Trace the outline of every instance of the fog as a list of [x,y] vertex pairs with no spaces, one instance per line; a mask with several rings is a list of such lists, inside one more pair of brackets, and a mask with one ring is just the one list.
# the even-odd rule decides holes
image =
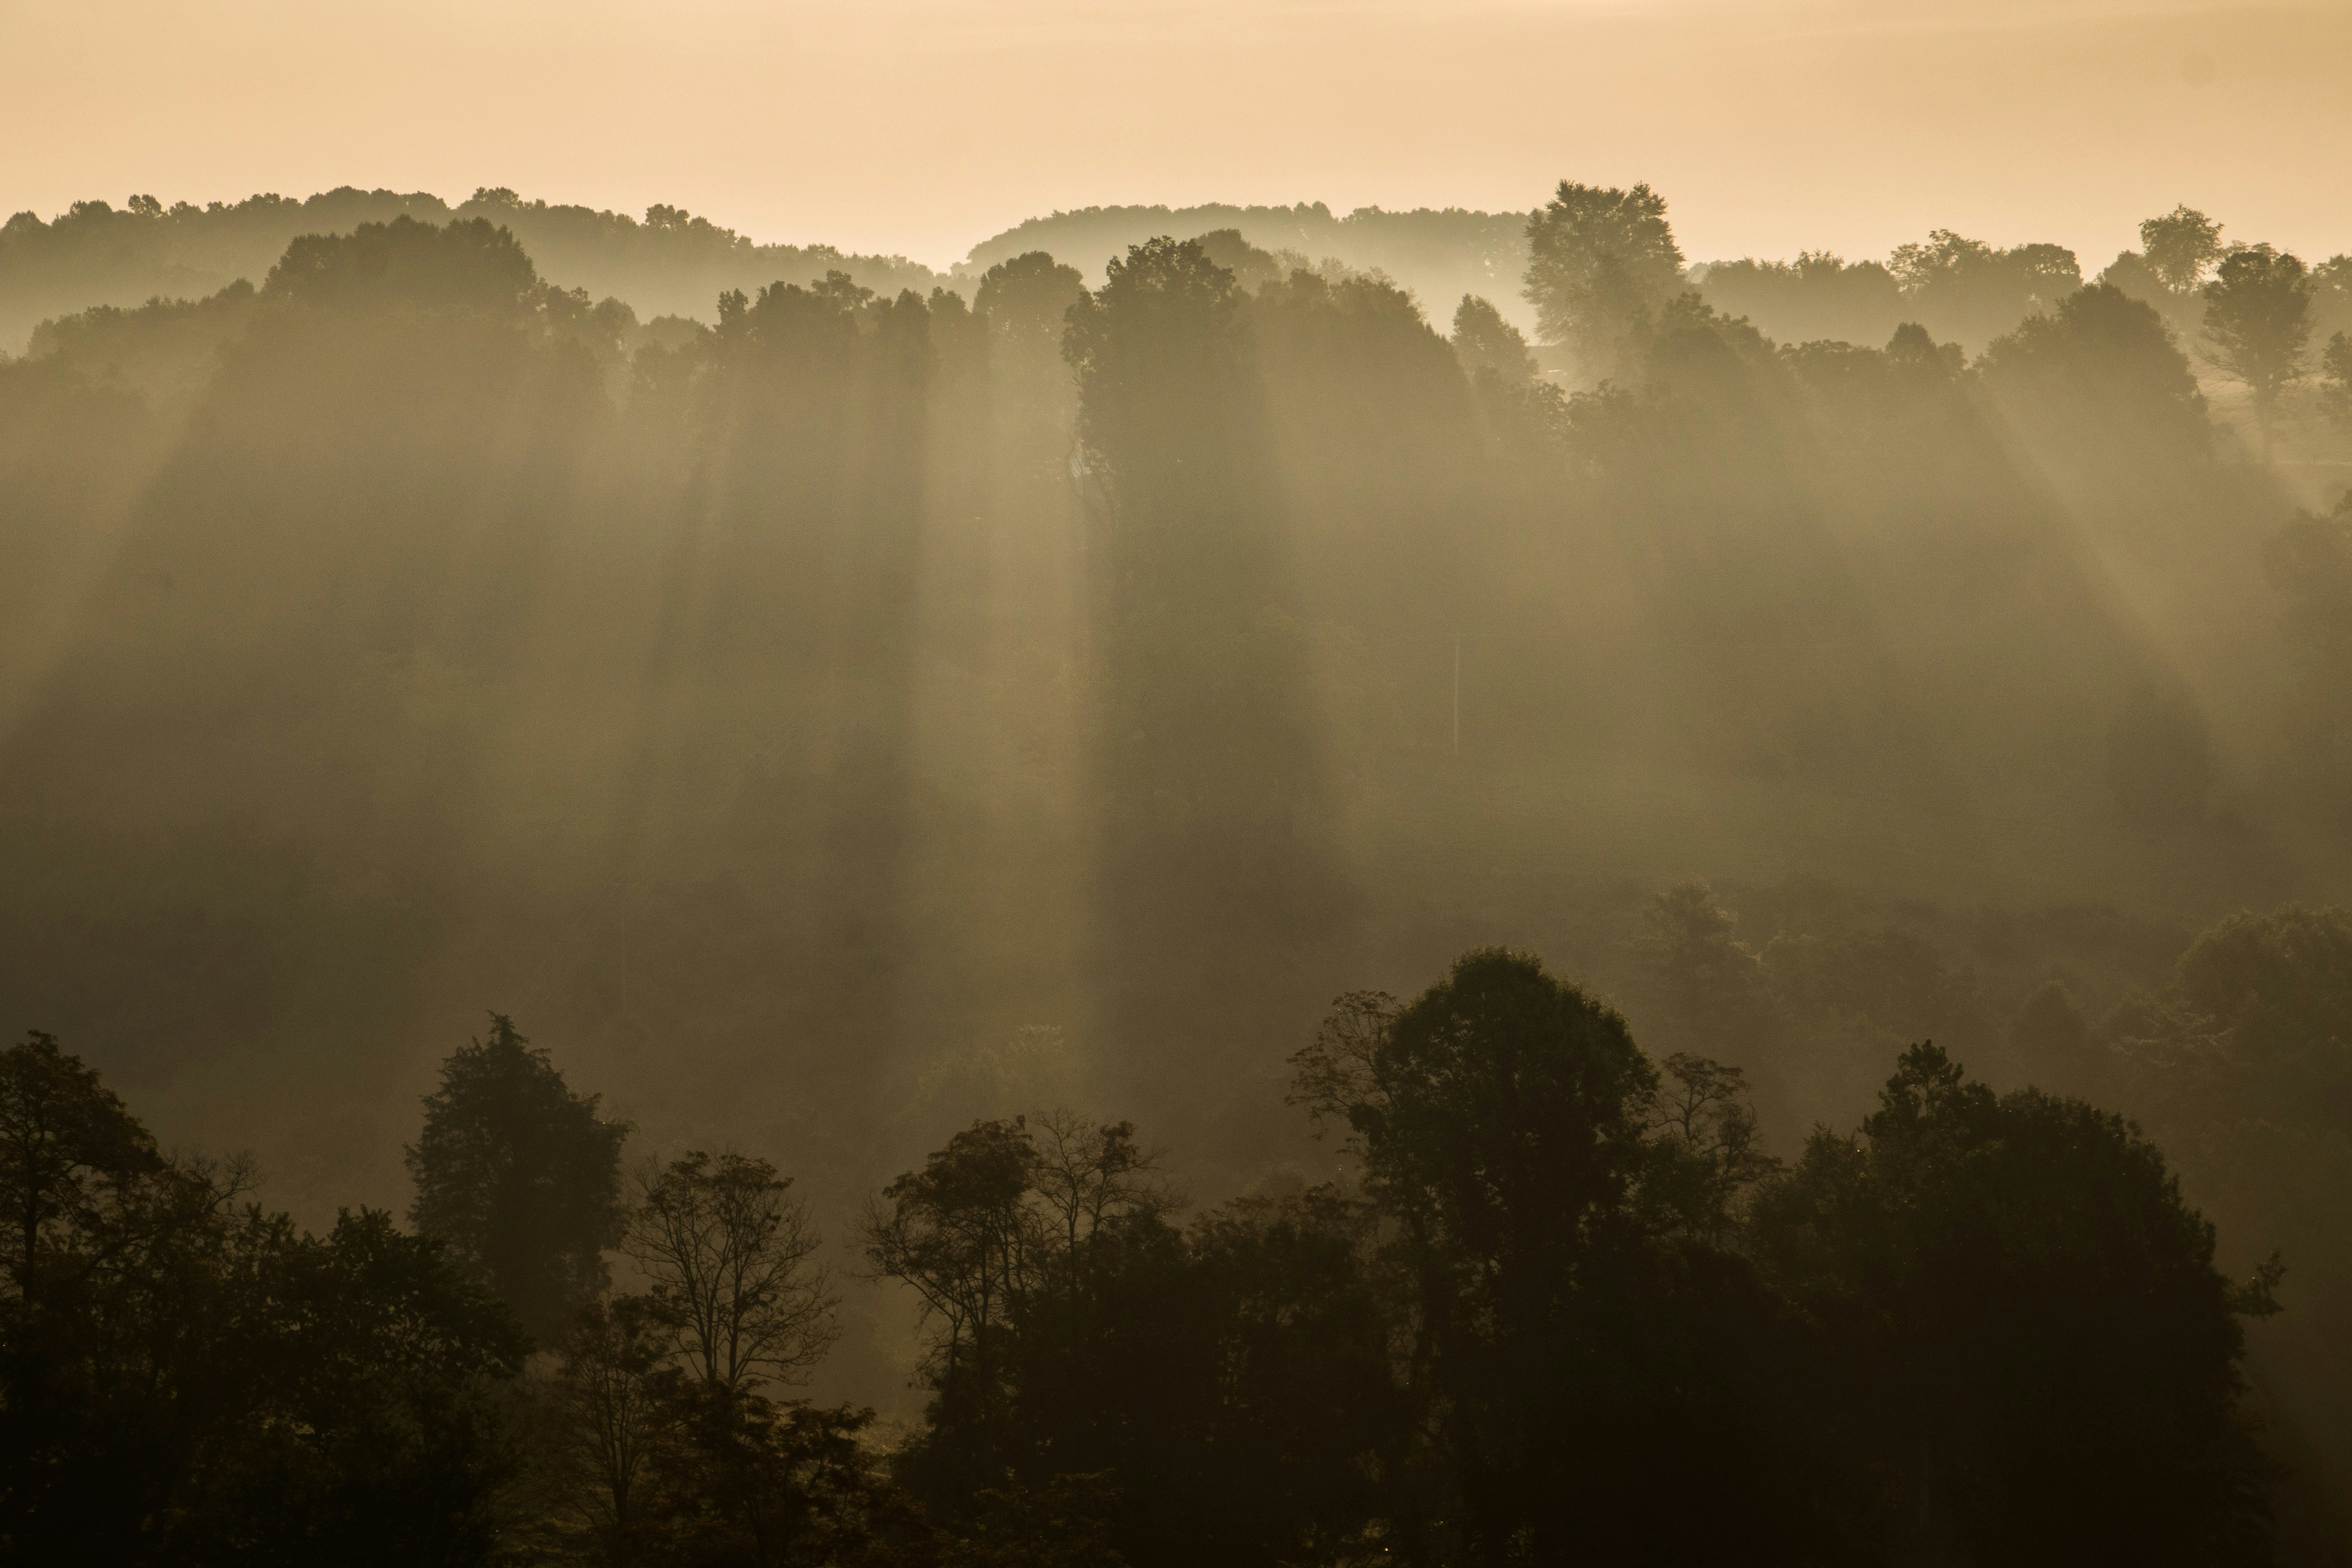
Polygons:
[[[2256,1434],[2199,1472],[2290,1563],[2352,1551],[2352,236],[2340,216],[2345,19],[2324,9],[1715,7],[883,7],[872,14],[609,5],[459,11],[0,12],[14,58],[42,63],[0,101],[0,137],[43,150],[1,179],[0,474],[0,1010],[88,1062],[165,1147],[250,1155],[257,1200],[319,1231],[362,1205],[436,1226],[414,1147],[454,1052],[505,1017],[626,1132],[626,1162],[733,1150],[789,1175],[839,1300],[837,1339],[783,1383],[885,1415],[862,1441],[938,1521],[974,1518],[954,1380],[877,1196],[960,1133],[1055,1113],[1139,1124],[1160,1186],[1099,1188],[1207,1258],[1276,1205],[1365,1195],[1364,1237],[1422,1233],[1340,1042],[1469,1038],[1426,1021],[1479,987],[1553,985],[1480,949],[1531,953],[1675,1083],[1737,1084],[1708,1153],[1727,1192],[1667,1228],[1833,1327],[1839,1293],[1809,1294],[1810,1181],[1870,1139],[1949,1056],[2021,1151],[2075,1100],[2127,1116],[2206,1221],[2200,1279],[2287,1282],[2234,1287],[2211,1429]],[[2067,1511],[2003,1513],[1921,1460],[1856,1561],[2000,1561],[2005,1529],[2059,1552]],[[1408,1552],[1415,1561],[1513,1561],[1494,1540],[1558,1540],[1461,1482]],[[1104,1540],[1149,1563],[1153,1470],[1005,1459],[1036,1488],[1118,1472]],[[1767,1530],[1877,1515],[1811,1481],[1771,1484]],[[2126,1380],[2186,1387],[2163,1342]],[[624,1291],[660,1271],[604,1242]]]

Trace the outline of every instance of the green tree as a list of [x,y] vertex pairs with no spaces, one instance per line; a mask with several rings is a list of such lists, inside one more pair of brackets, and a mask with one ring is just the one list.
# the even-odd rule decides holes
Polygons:
[[2265,462],[2270,458],[2277,404],[2281,394],[2304,374],[2304,357],[2312,331],[2309,318],[2312,286],[2300,259],[2262,245],[2233,251],[2222,259],[2216,277],[2201,288],[2205,303],[2204,331],[2219,364],[2249,386]]
[[2213,1268],[2214,1228],[2185,1204],[2159,1151],[2119,1118],[2029,1089],[2000,1100],[1930,1044],[1908,1049],[1857,1137],[1818,1131],[1798,1165],[1759,1196],[1752,1241],[1770,1279],[1823,1326],[1838,1353],[1822,1370],[1840,1405],[1845,1461],[1866,1478],[1874,1552],[1904,1559],[2063,1563],[2111,1555],[2150,1564],[2267,1562],[2265,1464],[2242,1419],[2243,1337],[2236,1314],[2273,1310],[2274,1269],[2236,1287]]
[[425,1125],[405,1159],[416,1192],[409,1217],[421,1234],[442,1239],[455,1263],[472,1271],[511,1309],[537,1342],[551,1348],[563,1342],[572,1311],[604,1290],[609,1277],[603,1252],[621,1242],[621,1151],[630,1127],[598,1115],[600,1097],[573,1094],[544,1049],[531,1047],[504,1015],[492,1014],[490,1036],[460,1047],[443,1063],[441,1085],[425,1101]]
[[1538,333],[1546,342],[1570,345],[1593,374],[1605,369],[1638,323],[1682,288],[1683,258],[1665,216],[1666,202],[1645,184],[1625,190],[1561,182],[1552,200],[1530,216],[1528,226],[1528,257],[1524,295],[1537,309]]
[[2225,254],[2220,237],[2223,226],[2185,205],[2179,205],[2168,214],[2141,221],[2138,231],[2147,265],[2165,289],[2177,296],[2193,295],[2213,264]]

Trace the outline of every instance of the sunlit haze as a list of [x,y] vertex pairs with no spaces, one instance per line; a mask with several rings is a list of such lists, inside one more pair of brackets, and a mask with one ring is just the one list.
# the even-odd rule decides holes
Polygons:
[[0,0],[0,1568],[1546,1568],[1559,1563],[2347,1568],[2352,1538],[2352,5],[2018,0]]

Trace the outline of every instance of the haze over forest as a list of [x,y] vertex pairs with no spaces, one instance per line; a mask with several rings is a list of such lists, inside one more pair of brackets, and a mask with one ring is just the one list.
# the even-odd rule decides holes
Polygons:
[[[0,1546],[25,1561],[329,1561],[355,1540],[391,1562],[1538,1563],[1600,1548],[1653,1562],[2346,1562],[2352,1554],[2352,229],[2326,188],[2172,177],[2148,200],[2095,253],[2031,201],[1985,224],[1928,213],[1879,245],[1770,229],[1752,241],[1671,184],[1567,170],[1460,206],[1193,202],[1008,211],[961,255],[873,253],[663,201],[627,211],[528,188],[58,195],[0,226],[0,1020],[41,1032],[0,1071],[11,1252]],[[688,1299],[694,1205],[765,1216],[767,1339],[728,1363]],[[585,1458],[617,1397],[652,1436],[636,1513]],[[2325,19],[2283,10],[2181,57],[2208,63]],[[110,1511],[76,1489],[105,1454],[145,1503]],[[364,1354],[397,1299],[437,1350]],[[496,1173],[532,1159],[551,1172],[511,1214]],[[312,1302],[315,1333],[236,1304]],[[857,220],[916,250],[940,225]],[[24,1108],[70,1102],[78,1145]]]

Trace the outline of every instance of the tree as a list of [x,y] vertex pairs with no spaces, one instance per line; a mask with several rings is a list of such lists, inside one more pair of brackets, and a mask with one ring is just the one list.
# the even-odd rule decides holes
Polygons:
[[1035,1224],[1028,1206],[1037,1153],[1024,1120],[977,1122],[929,1156],[923,1169],[898,1176],[867,1212],[865,1226],[866,1257],[877,1275],[898,1280],[918,1291],[923,1321],[932,1330],[923,1369],[935,1394],[931,1423],[939,1464],[966,1486],[1002,1472],[1006,1460],[1014,1321],[1021,1295],[1029,1284]]
[[542,1454],[541,1545],[610,1563],[780,1568],[864,1560],[878,1532],[908,1524],[905,1504],[879,1474],[879,1458],[862,1436],[874,1413],[769,1397],[772,1382],[803,1378],[835,1336],[835,1305],[823,1271],[808,1262],[818,1243],[803,1207],[771,1164],[737,1154],[696,1152],[641,1171],[624,1245],[651,1283],[648,1292],[593,1303],[579,1313],[550,1393],[551,1438]]
[[1675,1052],[1663,1059],[1664,1078],[1649,1100],[1647,1125],[1662,1153],[1646,1180],[1658,1190],[1661,1207],[1711,1244],[1727,1240],[1739,1221],[1742,1200],[1749,1190],[1780,1168],[1780,1163],[1764,1151],[1744,1071],[1691,1053]]
[[2276,404],[2283,391],[2304,374],[2303,358],[2311,332],[2309,311],[2312,287],[2299,258],[2262,245],[2231,252],[2221,262],[2217,276],[2201,289],[2205,302],[2204,331],[2220,365],[2249,386],[2266,463],[2270,458]]
[[558,1427],[551,1522],[562,1543],[619,1565],[637,1559],[656,1506],[652,1494],[656,1449],[667,1435],[668,1407],[658,1375],[674,1343],[643,1297],[625,1296],[609,1302],[590,1302],[579,1311],[552,1388]]
[[1032,251],[998,263],[983,273],[974,296],[973,310],[988,319],[992,331],[1011,342],[1034,344],[1046,355],[1057,358],[1068,312],[1086,293],[1083,274],[1043,251]]
[[9,1269],[15,1290],[0,1310],[0,1560],[61,1564],[342,1562],[358,1564],[485,1562],[495,1545],[494,1492],[509,1469],[498,1393],[518,1370],[524,1341],[503,1308],[445,1258],[438,1241],[400,1234],[383,1212],[344,1213],[326,1237],[303,1233],[285,1215],[236,1207],[251,1172],[159,1156],[151,1137],[86,1065],[41,1035],[0,1058],[0,1116],[11,1216],[37,1210],[32,1268]]
[[1602,369],[1641,320],[1672,296],[1682,285],[1683,258],[1665,217],[1666,202],[1644,184],[1625,191],[1562,182],[1551,201],[1530,216],[1528,226],[1528,258],[1524,295],[1537,309],[1538,331],[1544,342],[1571,346],[1591,370]]
[[2110,451],[2133,467],[2145,468],[2151,458],[2195,457],[2210,448],[2206,405],[2187,357],[2156,309],[2107,283],[2095,283],[2058,300],[2054,310],[2032,316],[1988,346],[1979,363],[1983,377],[2025,431],[2046,443],[2057,438],[2070,454],[2095,455]]
[[1867,1478],[1875,1552],[1901,1558],[2061,1563],[2095,1556],[2179,1564],[2266,1562],[2264,1465],[2242,1419],[2241,1314],[2274,1311],[2275,1268],[2235,1287],[2213,1268],[2214,1228],[2184,1203],[2158,1150],[2119,1118],[2030,1089],[2000,1100],[1930,1044],[1908,1049],[1857,1136],[1816,1131],[1798,1165],[1759,1195],[1750,1235],[1769,1279],[1820,1321],[1838,1351],[1821,1369],[1839,1406],[1844,1462]]
[[2339,425],[2352,427],[2352,334],[2338,331],[2328,338],[2322,353],[2323,387],[2321,406]]
[[100,1079],[99,1073],[60,1049],[55,1037],[33,1030],[26,1041],[0,1054],[0,1214],[5,1214],[9,1241],[6,1269],[17,1311],[37,1310],[50,1271],[71,1265],[82,1248],[119,1225],[140,1187],[169,1168],[152,1138]]
[[2165,289],[2179,297],[2193,294],[2213,263],[2224,254],[2220,236],[2223,226],[2185,205],[2178,205],[2170,213],[2141,221],[2138,231],[2147,265]]
[[1772,1055],[1782,1028],[1758,952],[1736,936],[1737,917],[1723,908],[1706,881],[1693,879],[1654,895],[1642,907],[1642,931],[1632,944],[1644,1037],[1656,1048],[1753,1059]]
[[974,296],[974,311],[986,323],[1002,430],[998,460],[1051,479],[1058,493],[1066,496],[1069,426],[1076,411],[1076,392],[1071,371],[1061,352],[1070,313],[1087,295],[1080,271],[1036,250],[995,264],[982,278]]
[[1511,384],[1526,384],[1535,378],[1538,368],[1522,333],[1486,300],[1465,294],[1453,319],[1452,342],[1465,370],[1474,375],[1489,372]]
[[1057,1111],[1038,1121],[979,1122],[891,1185],[868,1213],[868,1254],[877,1272],[918,1290],[931,1336],[923,1372],[933,1394],[922,1435],[900,1453],[899,1472],[982,1562],[1006,1546],[1007,1506],[1088,1482],[1108,1546],[1135,1564],[1340,1561],[1364,1545],[1372,1522],[1405,1481],[1411,1423],[1389,1365],[1391,1318],[1370,1271],[1370,1211],[1328,1188],[1284,1201],[1242,1201],[1202,1218],[1187,1234],[1168,1222],[1171,1199],[1129,1123],[1104,1124]]
[[184,1500],[194,1518],[185,1561],[338,1562],[372,1565],[488,1563],[499,1546],[498,1493],[514,1469],[499,1394],[518,1374],[528,1342],[503,1306],[445,1258],[437,1240],[401,1234],[388,1213],[344,1211],[324,1238],[299,1232],[285,1216],[247,1215],[228,1249],[232,1289],[216,1353],[235,1359],[231,1403],[214,1408],[219,1450],[191,1467]]
[[820,1361],[838,1332],[827,1272],[811,1260],[821,1244],[802,1202],[788,1195],[791,1184],[770,1163],[727,1151],[714,1156],[697,1150],[667,1163],[650,1165],[637,1174],[638,1201],[628,1217],[622,1246],[652,1284],[647,1297],[695,1380],[709,1388],[740,1393],[771,1379],[796,1381]]
[[2004,249],[1939,228],[1924,242],[1906,243],[1890,255],[1889,268],[1902,288],[1907,308],[1938,335],[1949,334],[1971,348],[2013,328],[2023,317],[2050,310],[2082,286],[2079,264],[2073,251],[2052,244],[2029,244]]
[[[1087,551],[1097,711],[1118,720],[1091,726],[1104,807],[1096,861],[1090,963],[1106,996],[1105,1026],[1130,1042],[1139,1067],[1192,1073],[1219,1052],[1239,1062],[1253,1011],[1296,988],[1297,954],[1344,919],[1350,898],[1324,825],[1332,821],[1294,559],[1299,530],[1282,478],[1261,350],[1278,330],[1252,331],[1265,296],[1245,297],[1200,242],[1159,238],[1108,263],[1104,286],[1073,309],[1064,346],[1079,384],[1078,460],[1093,500],[1097,545]],[[1443,364],[1444,344],[1415,321],[1431,358]],[[1302,290],[1267,284],[1295,301]]]
[[532,1047],[504,1015],[492,1014],[490,1037],[461,1047],[443,1063],[441,1086],[425,1100],[425,1126],[405,1158],[416,1191],[409,1218],[421,1233],[445,1241],[453,1260],[471,1271],[510,1307],[538,1344],[552,1348],[564,1342],[571,1312],[603,1291],[609,1278],[602,1252],[621,1241],[621,1150],[630,1127],[598,1115],[600,1097],[573,1094],[544,1049]]
[[[1696,1560],[1761,1527],[1778,1535],[1805,1511],[1798,1491],[1752,1458],[1782,1406],[1776,1382],[1785,1363],[1769,1306],[1743,1265],[1705,1243],[1727,1217],[1729,1189],[1761,1174],[1735,1076],[1696,1059],[1676,1064],[1679,1096],[1660,1097],[1658,1077],[1618,1015],[1522,953],[1488,949],[1464,954],[1439,983],[1404,1006],[1363,994],[1342,999],[1314,1045],[1297,1056],[1297,1096],[1321,1113],[1342,1115],[1359,1140],[1367,1194],[1390,1226],[1389,1258],[1405,1284],[1404,1352],[1418,1408],[1431,1423],[1454,1500],[1444,1505],[1474,1563],[1543,1560],[1570,1547],[1654,1553],[1673,1531]],[[1668,1469],[1685,1505],[1675,1510],[1662,1487]]]
[[529,312],[544,290],[531,259],[509,231],[480,217],[437,226],[403,215],[387,223],[362,224],[349,235],[306,235],[295,238],[265,280],[264,296],[336,310],[394,304],[415,309],[460,310],[500,320],[516,320]]

